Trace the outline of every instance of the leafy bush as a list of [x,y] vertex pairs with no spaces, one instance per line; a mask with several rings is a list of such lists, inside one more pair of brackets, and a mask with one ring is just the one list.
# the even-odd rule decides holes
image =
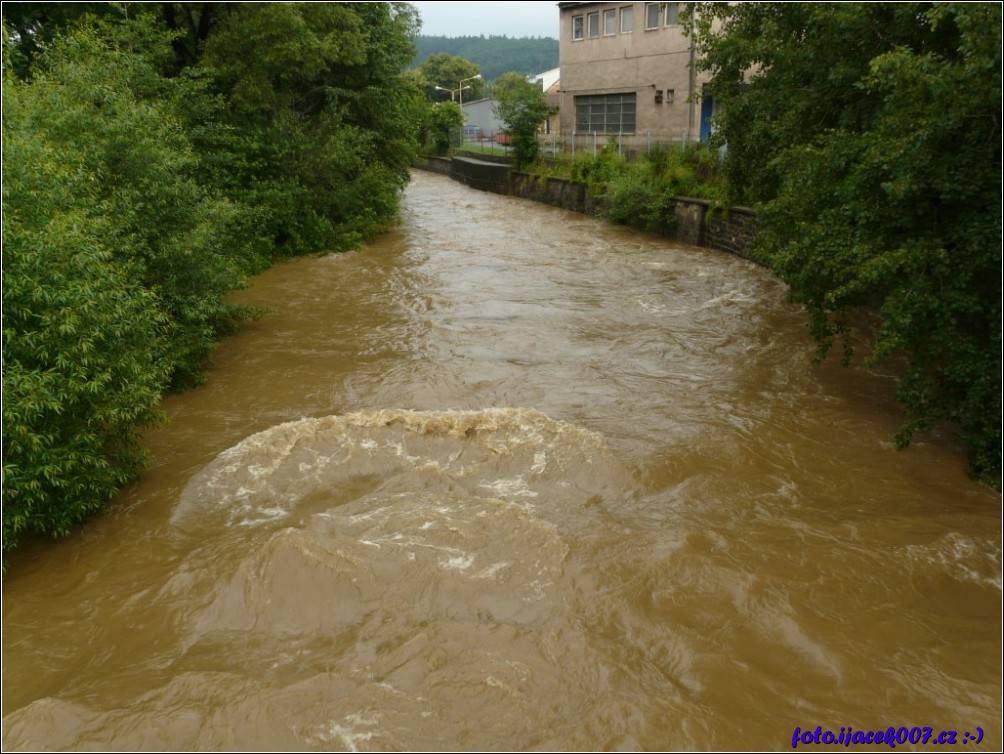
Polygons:
[[203,154],[220,140],[232,153],[232,160],[216,160],[213,181],[233,200],[256,209],[263,219],[260,235],[282,256],[350,248],[385,228],[396,215],[400,192],[407,183],[421,127],[422,97],[414,81],[401,76],[414,51],[410,40],[417,22],[414,12],[404,5],[381,3],[253,3],[216,9],[211,33],[196,45],[200,62],[221,98],[222,106],[214,116],[229,132],[201,128],[208,141],[196,143]]
[[546,98],[539,84],[529,82],[520,74],[512,72],[501,75],[493,84],[492,95],[495,100],[494,109],[496,114],[505,125],[512,138],[514,164],[518,167],[530,165],[536,160],[539,152],[537,133],[541,125],[556,110],[547,104]]
[[628,161],[619,156],[616,142],[612,140],[594,157],[579,157],[568,168],[568,178],[587,184],[595,195],[602,195],[604,199],[604,216],[609,220],[648,231],[666,234],[671,232],[675,221],[671,209],[673,196],[687,196],[707,199],[721,205],[727,192],[717,153],[702,145],[680,146],[657,146],[636,160]]
[[[10,127],[24,130],[32,139],[52,146],[54,159],[88,177],[87,189],[74,203],[79,210],[102,221],[109,234],[106,248],[135,282],[151,292],[164,319],[161,359],[169,366],[174,384],[181,385],[196,381],[217,340],[217,330],[230,321],[236,312],[224,303],[224,295],[242,285],[249,250],[230,229],[240,224],[241,207],[212,196],[196,179],[197,159],[173,103],[192,94],[188,81],[164,79],[140,43],[158,41],[158,36],[137,22],[125,48],[116,38],[121,30],[85,26],[55,43],[28,84],[16,84],[17,114]],[[7,190],[13,208],[23,201],[25,188],[13,180]]]
[[347,248],[386,228],[395,216],[417,141],[418,89],[401,85],[401,71],[411,57],[415,12],[403,4],[346,4],[324,3],[223,5],[202,3],[138,7],[62,30],[76,15],[27,4],[18,8],[19,42],[4,45],[3,129],[4,359],[3,547],[6,554],[29,532],[60,535],[104,505],[143,465],[139,431],[160,419],[156,408],[163,391],[196,383],[219,337],[252,312],[228,305],[224,297],[275,255]]
[[864,3],[852,4],[700,4],[698,45],[703,67],[713,75],[708,87],[718,106],[716,138],[728,144],[730,188],[737,199],[754,202],[761,222],[759,245],[763,259],[790,285],[792,296],[806,307],[822,355],[849,327],[848,311],[865,305],[880,311],[883,321],[869,347],[873,363],[896,354],[905,362],[897,392],[908,419],[896,439],[902,447],[914,433],[946,420],[959,426],[973,473],[999,484],[1001,469],[1001,85],[1002,15],[999,3]]
[[648,163],[636,163],[625,165],[612,176],[606,185],[604,217],[616,223],[627,225],[651,232],[668,233],[675,224],[671,208],[672,197],[675,193],[672,185],[659,180]]
[[4,224],[3,334],[4,338],[3,548],[8,553],[26,532],[61,535],[102,505],[135,474],[143,461],[137,430],[158,420],[156,406],[172,369],[167,350],[171,328],[156,294],[139,282],[142,263],[120,253],[129,236],[113,217],[104,215],[100,188],[79,155],[45,139],[32,125],[38,105],[24,86],[8,79],[3,89]]
[[437,102],[430,105],[427,112],[427,127],[433,154],[444,155],[448,152],[452,144],[452,135],[465,124],[463,113],[458,104],[451,102]]

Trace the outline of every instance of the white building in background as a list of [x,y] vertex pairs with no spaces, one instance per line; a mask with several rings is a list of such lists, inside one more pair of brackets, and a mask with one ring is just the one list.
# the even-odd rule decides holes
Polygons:
[[542,127],[542,132],[548,134],[557,134],[560,126],[560,93],[561,71],[560,67],[530,77],[530,81],[540,84],[546,96],[548,104],[559,109]]
[[[487,98],[464,103],[462,107],[465,120],[465,140],[470,141],[474,133],[486,140],[492,139],[497,134],[504,130],[504,125],[494,113],[494,100]],[[560,69],[556,68],[537,75],[527,77],[528,81],[539,84],[547,97],[549,103],[556,107],[560,105],[559,99]],[[557,133],[559,116],[556,115],[541,127],[544,133]]]
[[545,93],[546,93],[557,87],[560,82],[560,67],[544,72],[534,76],[529,77],[530,82],[539,83]]
[[504,126],[495,114],[493,107],[495,101],[489,98],[485,98],[469,102],[465,102],[462,107],[465,120],[465,141],[476,140],[479,136],[486,141],[490,139],[503,130]]

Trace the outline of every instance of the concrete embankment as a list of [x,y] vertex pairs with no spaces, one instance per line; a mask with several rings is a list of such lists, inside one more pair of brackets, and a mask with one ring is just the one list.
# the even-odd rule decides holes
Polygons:
[[[565,209],[588,214],[599,214],[603,206],[602,197],[593,196],[586,185],[563,178],[540,176],[512,169],[508,164],[492,160],[463,156],[451,157],[429,157],[417,166],[422,169],[444,174],[473,188],[500,194],[518,196]],[[676,196],[669,210],[673,216],[665,236],[684,243],[716,249],[749,259],[753,240],[757,231],[757,220],[752,208],[734,206],[725,211],[713,211],[709,201],[690,197]]]

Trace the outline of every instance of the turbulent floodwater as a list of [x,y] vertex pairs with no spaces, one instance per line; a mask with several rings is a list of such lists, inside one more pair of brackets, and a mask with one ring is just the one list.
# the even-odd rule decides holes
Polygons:
[[1001,528],[999,496],[969,480],[950,436],[927,436],[905,453],[890,441],[900,419],[888,377],[828,364],[815,368],[803,318],[768,272],[723,254],[673,244],[529,202],[478,193],[438,176],[415,174],[400,229],[360,252],[298,260],[265,273],[239,298],[274,311],[222,345],[208,385],[165,402],[171,425],[148,435],[154,464],[111,512],[68,541],[31,546],[13,561],[4,585],[4,749],[791,749],[793,730],[955,729],[960,749],[1001,749]]

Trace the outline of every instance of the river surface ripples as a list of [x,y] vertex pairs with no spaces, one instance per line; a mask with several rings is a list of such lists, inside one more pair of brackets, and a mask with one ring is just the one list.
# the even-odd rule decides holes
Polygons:
[[206,386],[164,401],[170,424],[147,435],[153,464],[105,515],[65,542],[32,544],[14,558],[4,584],[4,749],[269,749],[366,751],[436,749],[791,749],[794,728],[876,730],[903,726],[986,734],[977,751],[1001,749],[1001,520],[999,495],[971,481],[951,436],[927,435],[905,452],[895,451],[892,437],[901,420],[888,376],[826,362],[815,368],[804,316],[768,271],[720,252],[683,246],[531,202],[476,192],[437,175],[417,173],[405,196],[401,227],[358,252],[295,260],[262,274],[238,299],[273,310],[222,345]]

